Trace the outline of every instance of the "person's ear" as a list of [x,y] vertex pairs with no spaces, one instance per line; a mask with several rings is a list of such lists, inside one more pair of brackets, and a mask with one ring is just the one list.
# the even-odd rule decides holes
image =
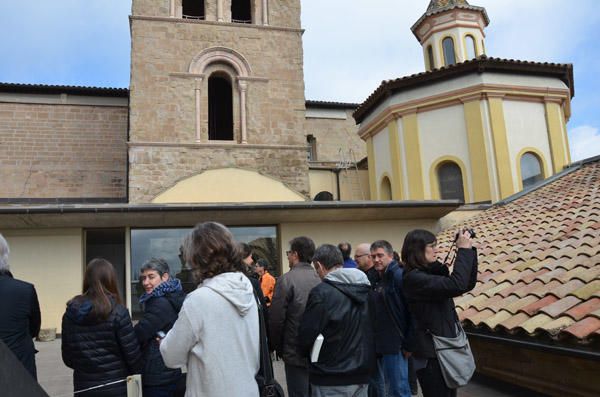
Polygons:
[[161,275],[161,280],[163,281],[167,281],[169,278],[169,274],[167,273],[163,273],[162,277]]

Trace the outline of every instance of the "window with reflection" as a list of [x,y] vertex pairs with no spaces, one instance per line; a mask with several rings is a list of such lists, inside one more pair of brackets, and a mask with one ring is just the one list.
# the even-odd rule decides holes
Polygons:
[[528,152],[523,155],[520,162],[522,181],[523,187],[524,189],[535,184],[540,181],[544,179],[541,162],[539,158],[534,153]]
[[464,193],[462,172],[459,166],[453,162],[446,162],[438,167],[437,173],[439,185],[440,199],[456,199],[464,201]]
[[476,47],[475,40],[472,35],[467,35],[465,39],[466,43],[467,57],[468,60],[476,58]]
[[430,70],[431,70],[435,68],[434,57],[433,49],[431,45],[430,44],[427,48],[427,53],[429,65]]
[[444,56],[445,65],[447,66],[452,65],[456,63],[456,59],[454,43],[453,39],[450,37],[446,37],[443,41],[442,43]]
[[[165,259],[169,264],[171,275],[181,280],[184,290],[189,293],[197,287],[192,278],[191,272],[184,262],[180,254],[180,248],[185,237],[191,232],[192,228],[169,228],[165,229],[131,229],[131,304],[132,314],[135,319],[139,319],[141,312],[138,301],[144,291],[139,281],[139,273],[142,265],[152,257]],[[252,248],[254,260],[265,259],[268,263],[270,273],[275,277],[281,275],[281,268],[277,243],[277,226],[258,226],[254,227],[228,227],[238,242],[248,243]]]

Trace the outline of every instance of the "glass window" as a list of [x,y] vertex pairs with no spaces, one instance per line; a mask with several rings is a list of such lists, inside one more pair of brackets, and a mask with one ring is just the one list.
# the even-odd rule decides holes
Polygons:
[[541,163],[539,159],[535,154],[531,153],[525,153],[521,158],[521,174],[522,178],[523,188],[526,188],[544,179],[542,171]]
[[456,63],[456,59],[453,39],[450,37],[446,37],[443,41],[442,43],[444,56],[445,65],[447,66],[452,65]]
[[438,167],[438,175],[440,198],[443,199],[458,199],[464,202],[464,192],[462,175],[460,167],[455,163],[451,162],[447,162]]
[[468,35],[466,37],[467,55],[467,59],[472,59],[476,58],[476,50],[475,41],[473,37],[474,36]]
[[[170,229],[131,229],[131,307],[134,318],[139,319],[141,311],[138,303],[143,291],[138,279],[139,272],[144,262],[153,257],[162,258],[168,262],[172,275],[180,279],[188,292],[196,288],[191,276],[191,272],[183,267],[179,254],[179,250],[185,236],[191,232],[192,228],[174,228]],[[273,226],[259,226],[257,227],[228,227],[237,241],[247,243],[253,248],[253,255],[256,260],[260,258],[267,260],[270,267],[269,271],[276,277],[281,274],[281,268],[277,243],[277,228]]]
[[381,186],[381,200],[392,200],[391,185],[389,178],[385,177],[382,179]]
[[431,70],[435,68],[434,57],[433,49],[431,45],[430,44],[427,48],[427,52],[429,65],[429,69]]

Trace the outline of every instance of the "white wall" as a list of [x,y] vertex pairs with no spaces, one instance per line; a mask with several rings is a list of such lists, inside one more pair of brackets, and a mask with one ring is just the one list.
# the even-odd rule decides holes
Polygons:
[[392,183],[392,176],[391,155],[389,143],[389,131],[387,126],[373,137],[373,143],[375,162],[375,166],[376,184],[378,192],[380,191],[380,184],[383,174],[387,173],[390,179],[390,183]]

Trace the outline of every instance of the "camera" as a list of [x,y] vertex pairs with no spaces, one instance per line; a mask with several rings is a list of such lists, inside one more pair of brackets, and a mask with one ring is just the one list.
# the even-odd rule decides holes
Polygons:
[[468,231],[471,239],[474,239],[476,236],[474,229],[470,228],[463,228],[461,232],[457,232],[455,235],[454,243],[455,242],[458,240],[459,236],[460,233],[463,232]]

